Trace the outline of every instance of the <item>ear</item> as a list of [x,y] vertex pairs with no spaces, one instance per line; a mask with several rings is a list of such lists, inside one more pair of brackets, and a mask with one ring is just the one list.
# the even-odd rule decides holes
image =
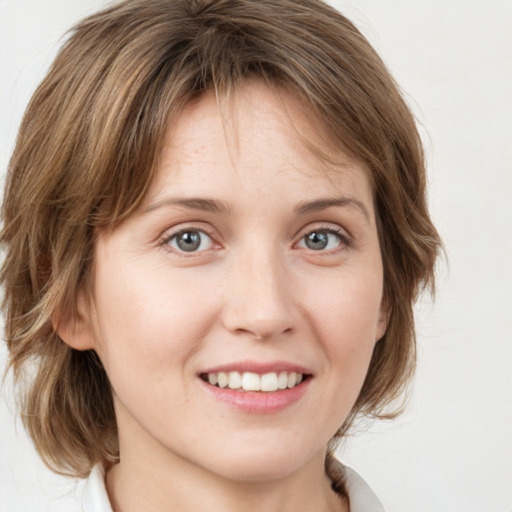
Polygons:
[[380,309],[378,321],[376,331],[376,335],[375,342],[377,343],[384,336],[389,322],[390,314],[390,310],[386,302],[383,300],[381,304]]
[[76,304],[74,308],[68,306],[55,312],[52,316],[52,325],[54,330],[65,343],[74,349],[82,351],[96,348],[96,339],[94,326],[91,315],[91,307],[83,289],[80,290],[76,299]]

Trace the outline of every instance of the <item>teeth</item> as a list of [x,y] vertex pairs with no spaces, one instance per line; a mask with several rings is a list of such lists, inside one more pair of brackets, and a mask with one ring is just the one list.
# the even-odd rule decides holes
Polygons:
[[207,374],[207,379],[210,384],[222,388],[227,388],[235,390],[272,392],[294,387],[302,382],[304,374],[284,371],[278,373],[272,372],[261,375],[251,372],[244,372],[232,371],[226,372],[211,373]]
[[293,388],[297,383],[297,374],[294,372],[290,372],[288,375],[288,384],[287,382],[288,388]]
[[222,388],[223,388],[227,387],[228,383],[228,374],[224,372],[219,372],[218,375],[218,386]]
[[261,381],[259,375],[255,373],[249,372],[244,372],[242,378],[242,388],[246,391],[261,391]]
[[278,388],[282,390],[282,389],[286,389],[288,386],[288,373],[286,372],[280,372],[278,379]]
[[240,373],[235,371],[231,371],[233,372],[229,372],[228,385],[229,389],[237,389],[241,387],[242,387],[242,378]]
[[261,390],[267,392],[276,391],[278,388],[278,377],[276,373],[269,373],[261,376]]

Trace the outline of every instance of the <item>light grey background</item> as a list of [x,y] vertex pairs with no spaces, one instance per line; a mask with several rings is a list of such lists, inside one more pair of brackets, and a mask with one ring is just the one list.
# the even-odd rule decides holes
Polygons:
[[[419,369],[406,413],[397,421],[360,427],[361,433],[348,439],[339,456],[363,475],[373,487],[389,512],[512,512],[512,86],[512,0],[419,0],[335,0],[331,2],[354,21],[379,51],[405,91],[421,123],[428,154],[432,212],[446,245],[451,268],[440,267],[438,298],[434,306],[428,298],[418,307]],[[54,55],[63,33],[78,19],[106,3],[98,0],[0,0],[0,171],[5,170],[23,110]],[[74,483],[53,475],[43,467],[20,426],[15,426],[9,385],[1,390],[5,400],[0,400],[0,512],[34,511],[72,512]],[[4,367],[5,349],[0,347],[0,367]]]

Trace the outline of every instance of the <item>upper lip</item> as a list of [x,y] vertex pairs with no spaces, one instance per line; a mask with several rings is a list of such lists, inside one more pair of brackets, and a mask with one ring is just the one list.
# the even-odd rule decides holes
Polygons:
[[213,373],[237,371],[241,373],[246,372],[252,372],[262,375],[268,373],[285,371],[311,375],[312,371],[306,367],[301,365],[286,361],[260,362],[256,361],[244,360],[220,365],[208,368],[199,373]]

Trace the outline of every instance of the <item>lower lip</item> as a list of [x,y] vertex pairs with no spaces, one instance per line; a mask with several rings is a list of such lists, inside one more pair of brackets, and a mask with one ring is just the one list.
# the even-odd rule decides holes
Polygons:
[[274,413],[284,409],[296,402],[305,394],[312,378],[307,378],[298,385],[292,388],[270,392],[240,391],[232,390],[228,388],[221,388],[212,385],[200,379],[201,383],[207,392],[216,399],[244,412],[259,414],[265,414]]

